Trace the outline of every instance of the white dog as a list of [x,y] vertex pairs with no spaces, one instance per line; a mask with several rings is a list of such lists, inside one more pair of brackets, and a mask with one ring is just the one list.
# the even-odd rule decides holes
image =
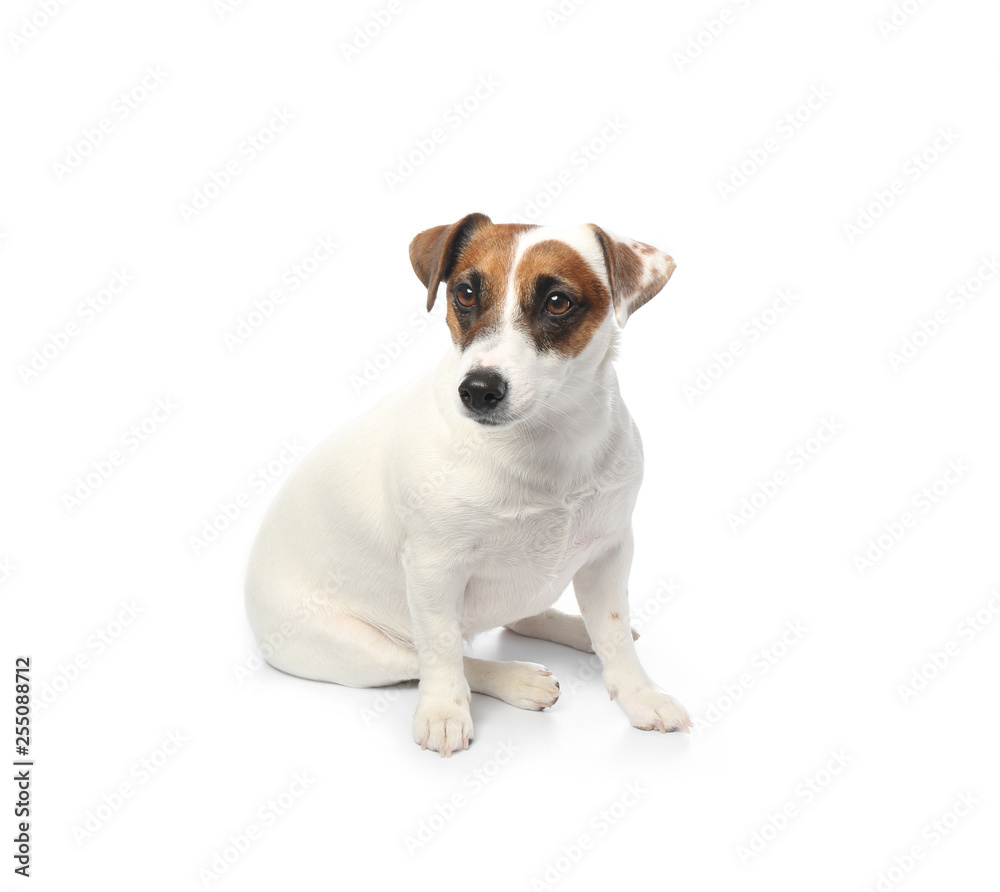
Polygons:
[[[441,281],[447,282],[447,322],[454,345],[440,364],[339,430],[304,459],[272,503],[253,547],[245,590],[249,621],[272,666],[298,676],[363,688],[420,679],[412,733],[416,742],[445,756],[467,747],[473,735],[470,689],[522,708],[543,709],[557,701],[559,684],[544,667],[532,663],[487,661],[463,656],[463,641],[498,626],[600,655],[607,687],[636,728],[666,732],[690,728],[688,714],[676,700],[655,686],[638,662],[628,618],[627,587],[633,548],[631,516],[644,469],[639,433],[621,398],[613,365],[622,327],[631,313],[659,292],[675,268],[672,258],[647,244],[620,238],[592,224],[566,229],[520,225],[495,225],[482,214],[420,232],[409,245],[411,262],[433,306]],[[582,618],[549,609],[572,580]]]

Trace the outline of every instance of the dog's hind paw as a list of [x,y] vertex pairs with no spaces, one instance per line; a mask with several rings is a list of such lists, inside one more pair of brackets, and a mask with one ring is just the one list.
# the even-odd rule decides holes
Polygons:
[[504,669],[495,680],[495,689],[488,693],[515,707],[531,710],[542,710],[555,704],[559,697],[560,688],[558,680],[542,665],[524,662],[514,661],[500,664]]

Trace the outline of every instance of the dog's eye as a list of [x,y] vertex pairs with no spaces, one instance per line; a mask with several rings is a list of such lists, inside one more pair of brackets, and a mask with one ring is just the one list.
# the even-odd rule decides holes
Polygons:
[[552,315],[559,316],[566,314],[574,305],[571,299],[565,294],[558,292],[554,292],[547,296],[545,303],[545,308],[548,313]]
[[456,286],[453,292],[458,303],[462,308],[470,309],[476,305],[476,296],[473,289],[470,285],[462,283]]

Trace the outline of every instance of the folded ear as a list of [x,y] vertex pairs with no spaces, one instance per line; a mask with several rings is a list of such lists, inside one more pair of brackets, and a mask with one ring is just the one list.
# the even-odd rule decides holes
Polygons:
[[492,222],[489,217],[479,213],[472,213],[452,224],[436,226],[421,232],[411,240],[409,251],[411,264],[418,278],[428,289],[427,311],[430,311],[435,301],[439,283],[449,277],[459,254],[473,232],[482,225],[487,225]]
[[602,248],[617,322],[621,328],[633,312],[656,295],[668,281],[676,265],[669,255],[647,244],[625,238],[621,238],[598,226],[590,224]]

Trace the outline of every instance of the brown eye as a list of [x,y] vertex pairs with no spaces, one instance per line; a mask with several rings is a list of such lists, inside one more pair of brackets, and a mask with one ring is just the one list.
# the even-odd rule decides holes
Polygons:
[[567,295],[555,291],[546,298],[545,307],[546,311],[552,315],[559,316],[564,315],[573,307],[573,303]]
[[476,305],[476,296],[474,291],[470,285],[466,284],[459,284],[454,290],[455,299],[462,308],[470,309]]

